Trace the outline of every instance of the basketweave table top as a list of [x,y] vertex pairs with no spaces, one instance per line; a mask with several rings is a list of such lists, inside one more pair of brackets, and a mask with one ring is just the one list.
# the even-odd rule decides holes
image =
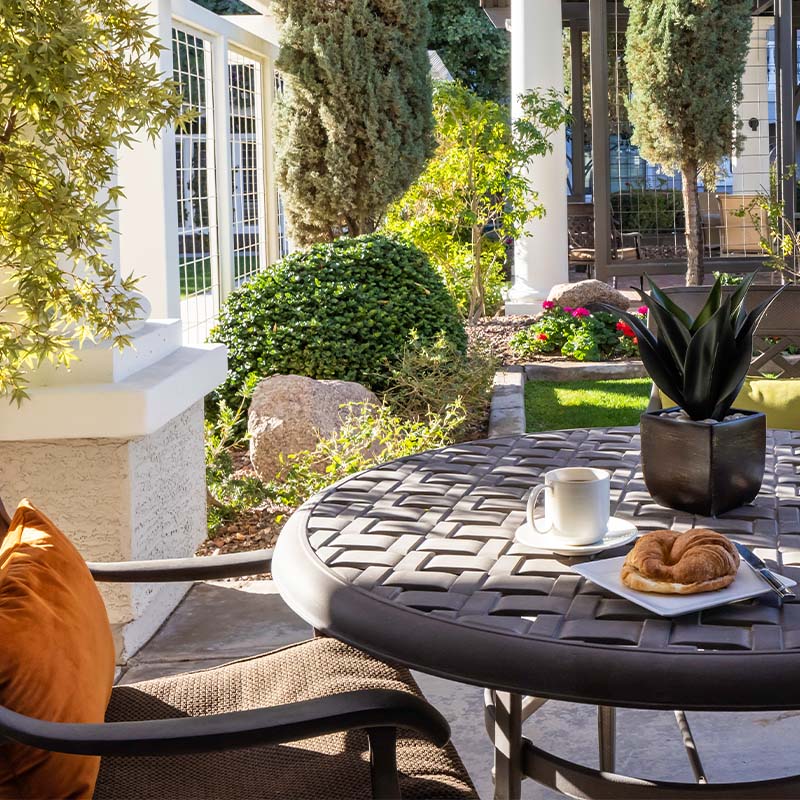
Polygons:
[[[345,480],[315,496],[295,513],[280,536],[272,571],[287,604],[319,631],[423,671],[491,688],[600,704],[674,708],[737,709],[800,708],[800,602],[776,608],[756,600],[665,620],[596,586],[568,569],[569,557],[536,554],[513,538],[524,518],[526,493],[543,472],[556,467],[580,465],[608,469],[612,475],[612,513],[634,521],[641,531],[711,527],[751,546],[776,570],[800,581],[800,432],[776,430],[769,433],[764,483],[756,502],[713,519],[667,509],[653,502],[642,479],[637,427],[557,431],[459,444],[377,466]],[[631,545],[595,557],[621,556]]]

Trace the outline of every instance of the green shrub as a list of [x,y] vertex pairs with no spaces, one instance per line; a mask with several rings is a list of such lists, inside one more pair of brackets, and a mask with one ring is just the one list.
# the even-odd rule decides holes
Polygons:
[[[615,358],[635,356],[638,352],[638,341],[634,332],[627,323],[621,321],[617,315],[602,311],[591,312],[585,308],[562,308],[546,301],[543,305],[544,313],[533,325],[515,334],[510,341],[511,350],[519,357],[528,358],[543,354],[559,354],[570,359],[580,361],[601,361]],[[646,312],[646,308],[640,308],[637,313],[642,317]]]
[[385,388],[390,370],[415,332],[422,342],[432,342],[440,333],[459,351],[466,348],[466,335],[453,302],[426,256],[416,247],[398,239],[374,234],[353,238],[344,238],[290,255],[266,272],[261,273],[227,299],[210,339],[228,345],[229,375],[219,392],[224,398],[236,395],[250,375],[264,377],[273,374],[298,374],[320,379],[340,379],[357,381],[377,390]]
[[347,414],[342,428],[328,438],[320,441],[314,449],[291,455],[286,459],[284,468],[269,488],[271,495],[281,506],[294,509],[314,494],[348,475],[364,470],[375,464],[414,454],[421,451],[445,446],[453,441],[455,433],[463,424],[465,417],[463,405],[457,402],[446,407],[442,414],[430,414],[419,420],[405,420],[395,415],[389,407],[364,404],[349,404],[354,413]]
[[613,193],[611,199],[612,209],[623,231],[636,231],[643,233],[669,232],[684,229],[684,220],[681,193],[665,190],[635,189]]
[[220,526],[238,514],[262,503],[267,498],[267,489],[257,477],[249,475],[238,476],[235,472],[231,451],[245,444],[247,436],[242,434],[245,403],[248,392],[236,408],[232,408],[223,400],[219,402],[214,417],[205,420],[205,454],[209,536],[213,534]]
[[494,375],[499,363],[488,343],[481,341],[471,342],[465,354],[440,335],[432,344],[428,345],[416,338],[406,347],[400,360],[392,372],[388,389],[383,396],[385,401],[399,417],[416,420],[427,418],[431,413],[440,414],[457,401],[461,402],[465,410],[464,428],[468,430],[483,422],[490,399]]
[[713,273],[715,280],[719,280],[722,286],[737,286],[744,282],[745,274],[737,274],[715,271]]

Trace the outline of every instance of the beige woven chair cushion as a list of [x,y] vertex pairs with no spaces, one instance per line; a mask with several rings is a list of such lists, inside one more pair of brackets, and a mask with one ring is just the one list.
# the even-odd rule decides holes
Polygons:
[[[281,745],[184,756],[103,758],[95,794],[96,800],[111,798],[213,800],[228,798],[239,800],[367,800],[371,795],[366,735],[359,730]],[[388,665],[333,639],[315,639],[261,656],[194,673],[187,673],[115,688],[106,715],[107,722],[205,715],[279,705],[359,689],[396,689],[422,695],[408,670]],[[452,744],[443,749],[402,731],[398,743],[398,766],[403,799],[478,798],[469,778]]]

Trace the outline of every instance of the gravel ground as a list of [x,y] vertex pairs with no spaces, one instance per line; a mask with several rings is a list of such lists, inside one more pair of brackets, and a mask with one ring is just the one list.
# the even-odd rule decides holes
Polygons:
[[534,317],[527,315],[514,315],[510,316],[498,316],[484,319],[475,325],[468,326],[467,331],[470,341],[488,341],[491,345],[494,352],[505,365],[524,363],[525,360],[518,359],[511,351],[508,343],[512,336],[519,331],[528,327],[534,322]]
[[[199,546],[196,555],[207,556],[247,551],[274,547],[280,531],[288,516],[287,511],[266,500],[264,504],[241,513],[220,527]],[[236,477],[255,476],[246,447],[232,453]],[[272,577],[268,574],[249,576],[243,580],[255,580]]]

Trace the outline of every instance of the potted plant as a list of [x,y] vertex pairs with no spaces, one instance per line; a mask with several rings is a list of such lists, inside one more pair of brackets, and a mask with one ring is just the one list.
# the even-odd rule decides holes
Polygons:
[[764,472],[766,437],[766,416],[760,412],[738,410],[732,407],[743,385],[752,359],[753,333],[762,316],[780,290],[749,312],[745,308],[745,298],[756,274],[749,275],[734,291],[723,291],[720,278],[716,280],[700,312],[694,318],[659,289],[649,277],[650,295],[638,290],[649,312],[648,321],[628,312],[619,313],[636,332],[642,361],[654,383],[675,405],[642,414],[641,420],[641,448],[644,479],[651,496],[663,506],[711,517],[754,500],[760,488]]

